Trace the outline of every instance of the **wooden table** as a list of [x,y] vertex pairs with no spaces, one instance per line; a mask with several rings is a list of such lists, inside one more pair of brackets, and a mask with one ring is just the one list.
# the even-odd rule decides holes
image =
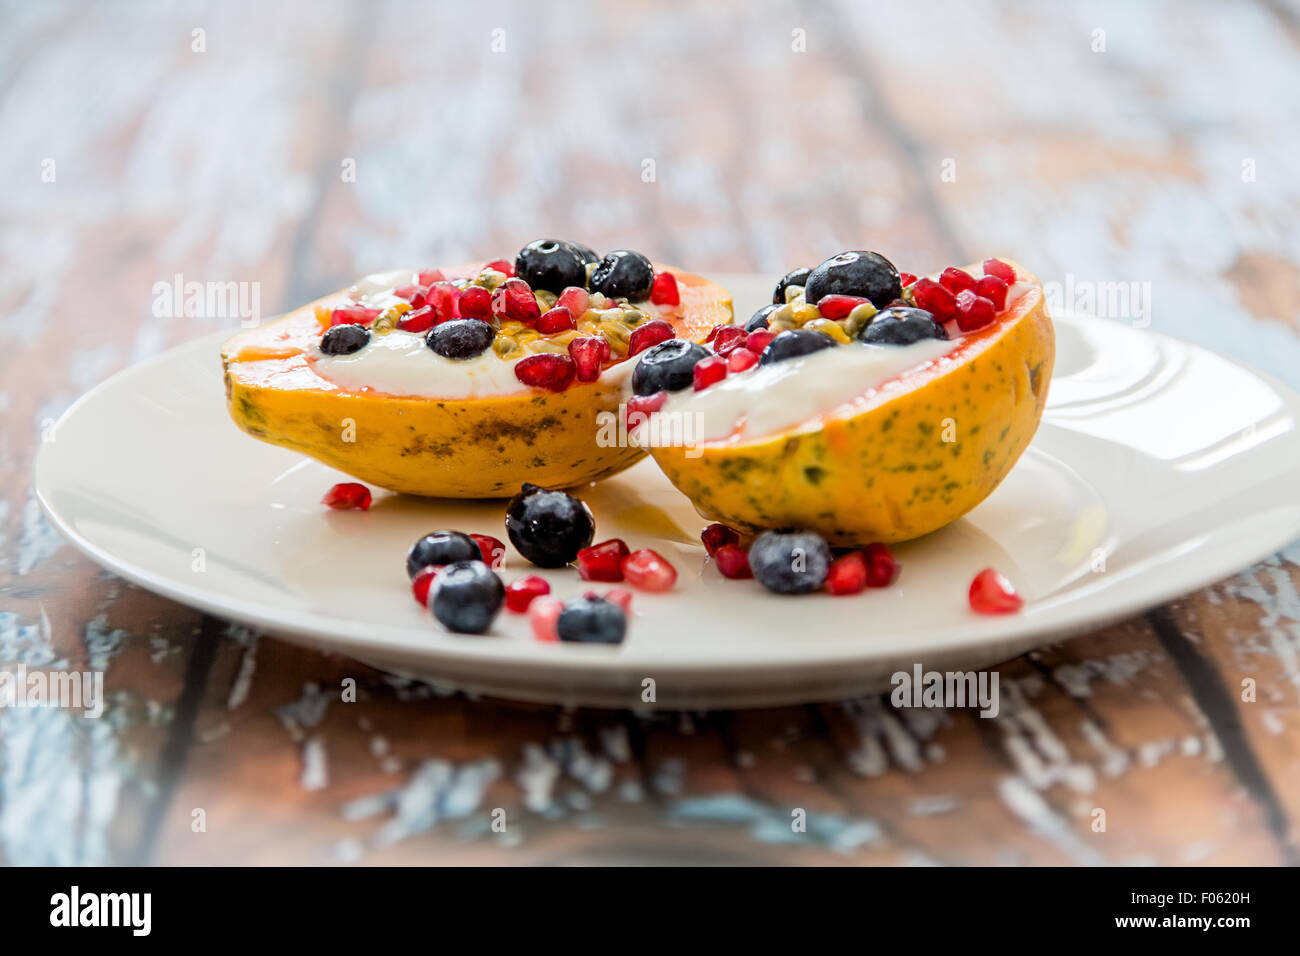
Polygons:
[[[0,104],[5,188],[0,197],[0,550],[0,658],[106,670],[111,709],[97,722],[58,710],[0,712],[0,858],[11,863],[943,863],[1285,863],[1300,860],[1300,548],[1288,551],[1172,605],[1006,663],[1001,681],[1020,704],[987,721],[969,711],[900,713],[878,699],[772,710],[633,716],[448,697],[200,615],[107,575],[64,543],[44,522],[29,486],[32,457],[50,422],[92,384],[163,348],[233,324],[230,318],[155,319],[152,286],[174,278],[257,282],[267,314],[331,290],[376,267],[508,254],[539,234],[633,248],[698,270],[779,273],[849,247],[878,248],[913,272],[997,254],[1015,255],[1047,279],[1150,282],[1154,327],[1217,348],[1300,386],[1300,172],[1294,120],[1300,113],[1300,7],[1296,3],[990,4],[695,4],[663,0],[620,6],[304,2],[299,5],[6,5],[0,18]],[[459,784],[437,820],[431,761],[447,761]],[[342,705],[335,691],[344,676],[360,676],[364,699]],[[789,827],[797,808],[810,815],[806,834]]]

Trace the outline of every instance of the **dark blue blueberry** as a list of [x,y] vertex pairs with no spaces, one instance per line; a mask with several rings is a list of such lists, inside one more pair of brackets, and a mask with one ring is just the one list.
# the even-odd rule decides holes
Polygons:
[[594,536],[594,520],[588,506],[582,501],[561,491],[550,490],[531,484],[524,484],[520,492],[508,502],[504,523],[510,540],[525,558],[539,567],[556,568],[571,563],[581,549],[591,544]]
[[609,644],[618,644],[623,641],[626,631],[626,615],[618,605],[602,598],[585,597],[572,600],[567,603],[557,619],[557,632],[561,641]]
[[515,263],[516,275],[527,282],[533,290],[546,290],[558,294],[569,286],[585,287],[587,278],[585,252],[591,252],[565,240],[549,239],[538,239],[528,244],[518,253]]
[[827,335],[812,329],[791,329],[779,333],[762,352],[759,364],[766,365],[810,354],[827,348],[834,347],[838,344]]
[[812,270],[805,268],[798,268],[784,275],[775,288],[772,301],[778,306],[786,303],[785,290],[791,286],[805,286]]
[[769,329],[770,316],[780,307],[777,305],[766,305],[755,312],[746,324],[745,329],[748,332]]
[[653,266],[648,258],[639,253],[626,250],[618,250],[606,254],[597,264],[590,278],[590,289],[612,298],[624,297],[631,301],[638,301],[647,297],[652,287],[654,276]]
[[456,562],[480,559],[482,554],[477,544],[468,535],[455,531],[442,530],[428,534],[416,541],[408,551],[406,563],[409,578],[414,578],[419,571],[431,565],[449,565]]
[[579,253],[585,263],[592,264],[599,262],[601,256],[588,246],[575,242],[568,243]]
[[326,331],[320,343],[321,352],[328,355],[345,355],[357,352],[369,342],[371,335],[369,329],[364,326],[356,324],[342,324],[333,326]]
[[634,393],[638,395],[651,395],[660,390],[675,391],[693,386],[693,370],[696,364],[711,354],[701,345],[679,339],[672,339],[652,347],[641,353],[633,373],[632,382]]
[[817,590],[826,578],[832,558],[831,550],[823,538],[812,532],[789,532],[767,531],[754,540],[749,552],[749,563],[754,576],[763,586],[776,593],[789,594],[809,593]]
[[887,259],[875,252],[859,250],[845,252],[826,260],[813,269],[805,285],[805,301],[815,305],[826,295],[837,294],[866,297],[878,308],[883,308],[901,295],[901,282],[898,271]]
[[471,634],[480,634],[487,631],[498,614],[504,599],[505,589],[499,577],[480,560],[456,562],[446,567],[434,579],[430,592],[430,609],[437,620],[450,631]]
[[476,357],[484,352],[491,346],[496,334],[495,330],[491,324],[477,319],[453,319],[439,324],[430,329],[426,336],[426,345],[436,353],[446,358],[456,360],[464,360]]
[[870,323],[858,332],[859,341],[876,345],[906,345],[927,339],[947,340],[948,336],[942,325],[936,321],[930,312],[917,308],[905,306],[890,307],[875,314]]

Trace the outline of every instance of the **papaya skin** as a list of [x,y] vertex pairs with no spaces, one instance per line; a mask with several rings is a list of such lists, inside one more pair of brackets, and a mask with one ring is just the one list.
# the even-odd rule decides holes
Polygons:
[[957,350],[930,368],[883,383],[851,404],[828,412],[813,430],[791,430],[755,440],[720,439],[692,447],[653,447],[650,453],[675,486],[691,499],[702,516],[751,534],[771,527],[815,530],[835,546],[860,546],[874,541],[897,542],[923,536],[960,518],[992,493],[1029,445],[1044,411],[1054,360],[1054,331],[1039,281],[1016,263],[1003,259],[1015,267],[1019,280],[1034,286],[989,327],[966,336]]
[[[514,394],[472,399],[440,399],[346,390],[314,373],[310,361],[322,331],[316,307],[329,311],[347,302],[346,292],[338,292],[229,339],[221,348],[228,410],[235,423],[252,437],[306,454],[369,485],[415,495],[461,498],[487,498],[513,495],[524,480],[548,487],[567,487],[608,477],[634,464],[645,453],[637,447],[601,447],[597,441],[599,412],[617,413],[626,396],[621,386],[604,381],[574,385],[559,393],[530,388]],[[682,304],[664,316],[681,335],[701,342],[714,325],[732,321],[730,293],[705,279],[672,268],[656,266],[656,271],[671,271],[677,277]],[[449,278],[478,274],[481,263],[443,268]]]

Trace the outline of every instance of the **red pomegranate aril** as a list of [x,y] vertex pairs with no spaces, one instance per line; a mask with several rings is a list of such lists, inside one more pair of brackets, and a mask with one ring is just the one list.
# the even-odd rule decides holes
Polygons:
[[746,347],[733,349],[727,357],[729,373],[734,373],[744,371],[752,367],[758,363],[760,357]]
[[650,293],[650,299],[653,304],[657,305],[676,306],[680,304],[680,297],[677,280],[673,274],[668,272],[662,272],[655,275]]
[[950,267],[943,270],[939,281],[942,286],[955,295],[963,291],[975,289],[976,280],[970,274],[961,269],[954,267]]
[[629,340],[629,347],[628,356],[633,356],[653,346],[674,338],[676,333],[672,325],[660,318],[643,324],[632,331]]
[[655,592],[669,591],[676,583],[677,573],[674,567],[663,557],[651,549],[640,549],[626,556],[622,562],[622,572],[627,581],[640,589]]
[[713,554],[713,559],[722,576],[729,579],[751,579],[753,575],[748,560],[747,551],[736,544],[723,544]]
[[564,609],[565,603],[557,597],[543,596],[534,599],[528,607],[529,623],[535,639],[547,642],[557,642],[559,638],[556,625],[560,614]]
[[862,551],[854,551],[839,558],[831,563],[826,580],[826,586],[829,593],[835,596],[858,594],[868,586],[868,568],[866,559]]
[[634,395],[626,401],[626,425],[629,432],[645,422],[652,413],[661,409],[667,398],[667,392],[662,390],[649,395],[641,396]]
[[363,484],[350,482],[334,484],[321,499],[321,503],[335,510],[359,510],[368,511],[371,504],[372,498],[370,490]]
[[423,287],[427,288],[437,282],[444,281],[446,277],[442,271],[438,269],[420,271],[418,275],[418,284]]
[[541,317],[540,309],[536,297],[528,283],[521,279],[511,278],[502,283],[495,291],[492,298],[492,311],[495,315],[533,325]]
[[992,301],[967,289],[956,296],[956,321],[962,332],[970,332],[986,327],[995,320],[997,311]]
[[458,304],[460,316],[464,318],[473,318],[486,321],[490,321],[492,314],[492,294],[485,288],[478,286],[469,286],[462,290]]
[[1018,611],[1023,607],[1024,602],[1011,583],[994,569],[990,567],[979,572],[971,583],[968,596],[969,604],[973,611],[984,614],[994,614],[1011,613]]
[[841,319],[849,315],[852,310],[858,306],[869,302],[869,300],[863,297],[839,294],[831,294],[822,297],[816,305],[818,310],[823,317],[834,320]]
[[739,533],[725,524],[714,523],[707,526],[701,533],[701,540],[710,556],[714,555],[718,548],[727,545],[738,545],[740,540]]
[[715,355],[702,360],[694,366],[693,371],[694,391],[700,391],[726,378],[728,368],[726,359]]
[[624,558],[628,556],[629,550],[625,542],[620,539],[613,539],[582,549],[578,552],[576,561],[580,576],[583,580],[612,582],[623,581],[624,575],[621,566]]
[[413,297],[421,291],[420,285],[407,285],[395,289],[393,294],[409,302]]
[[906,272],[900,272],[900,283],[903,288],[905,288],[911,285],[917,281],[917,276]]
[[569,330],[574,328],[573,316],[567,308],[558,306],[549,310],[538,319],[536,326],[538,332],[544,335],[550,335]]
[[434,325],[437,317],[434,309],[428,305],[412,310],[401,317],[397,324],[398,329],[413,333],[421,333],[426,331]]
[[978,279],[975,290],[976,294],[990,300],[998,313],[1004,311],[1009,287],[1007,283],[997,276],[986,275]]
[[438,282],[431,286],[426,296],[426,301],[435,309],[439,322],[459,317],[458,304],[461,292],[459,288],[449,282]]
[[991,275],[1001,279],[1009,285],[1015,284],[1016,274],[1014,269],[1010,264],[995,258],[989,258],[982,263],[983,269],[986,276]]
[[713,350],[717,355],[726,356],[735,349],[743,346],[749,334],[740,326],[728,325],[715,328],[715,336],[712,343]]
[[503,566],[506,554],[504,543],[494,537],[487,535],[472,533],[468,535],[478,545],[484,563],[494,570],[498,570]]
[[748,335],[745,346],[750,351],[760,355],[775,337],[775,334],[767,330],[755,330]]
[[550,593],[550,585],[546,580],[536,575],[527,575],[512,582],[506,587],[505,600],[506,605],[509,610],[516,613],[525,613],[534,600]]
[[555,391],[562,391],[573,381],[576,371],[575,363],[567,354],[543,353],[527,357],[515,363],[514,368],[516,376],[523,384]]
[[949,320],[955,313],[956,304],[954,294],[935,280],[928,278],[919,278],[911,288],[913,300],[917,307],[930,312],[941,322]]
[[557,297],[556,306],[568,308],[574,317],[580,317],[590,308],[590,294],[585,288],[569,286]]
[[352,324],[369,325],[379,314],[381,310],[365,308],[358,306],[349,306],[342,308],[336,308],[331,313],[331,326],[343,324]]
[[514,277],[515,273],[513,265],[510,261],[504,259],[492,260],[486,264],[485,268],[499,272],[508,277]]
[[625,588],[611,588],[605,595],[605,599],[615,604],[621,608],[625,615],[630,615],[633,596],[632,592]]
[[444,566],[440,565],[430,565],[420,570],[411,581],[412,592],[416,603],[427,610],[429,592],[433,581]]
[[582,337],[571,340],[568,346],[568,352],[575,365],[577,379],[582,382],[592,382],[598,378],[604,364],[611,357],[611,348],[607,339],[599,336]]
[[897,578],[901,570],[901,565],[889,547],[882,543],[872,543],[863,552],[867,573],[866,585],[875,588],[886,587],[892,584]]

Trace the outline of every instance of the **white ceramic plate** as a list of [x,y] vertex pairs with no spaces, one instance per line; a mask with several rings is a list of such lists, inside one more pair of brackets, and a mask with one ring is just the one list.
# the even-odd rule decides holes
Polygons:
[[[504,613],[489,637],[447,635],[410,597],[403,554],[420,534],[445,527],[502,537],[503,503],[430,500],[378,493],[369,513],[327,511],[318,502],[325,489],[345,476],[309,459],[250,439],[231,424],[225,412],[216,336],[172,350],[97,387],[68,410],[37,458],[35,487],[50,519],[87,555],[123,577],[170,598],[305,644],[342,652],[374,665],[478,693],[547,702],[609,706],[751,706],[841,698],[881,689],[900,668],[961,669],[997,664],[1039,643],[1100,626],[1209,583],[1273,552],[1300,534],[1300,496],[1295,493],[1300,397],[1283,385],[1205,350],[1104,320],[1057,318],[1058,356],[1046,417],[1030,449],[999,489],[968,517],[924,539],[897,547],[904,569],[895,587],[851,597],[776,597],[751,581],[726,581],[706,560],[697,536],[705,523],[649,461],[580,493],[594,509],[598,541],[615,536],[658,550],[678,566],[680,583],[671,595],[637,594],[628,639],[619,647],[538,643],[530,637],[525,617]],[[974,572],[992,564],[1012,579],[1029,601],[1022,614],[985,618],[969,611],[965,594]],[[738,315],[746,316],[770,294],[767,279],[732,277]],[[561,597],[587,589],[574,570],[543,572]],[[504,577],[536,572],[511,550]],[[655,703],[642,701],[645,679],[654,680]]]

